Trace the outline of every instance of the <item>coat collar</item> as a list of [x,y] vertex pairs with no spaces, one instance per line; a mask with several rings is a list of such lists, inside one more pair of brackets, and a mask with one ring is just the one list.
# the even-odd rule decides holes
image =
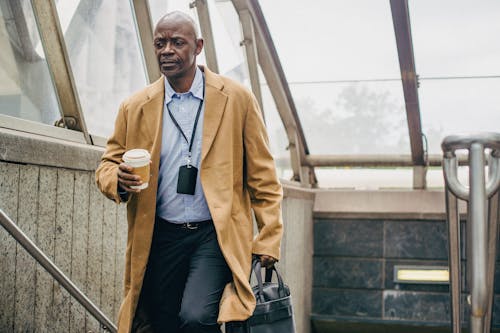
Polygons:
[[224,83],[220,76],[212,72],[206,66],[200,66],[200,68],[205,74],[206,85],[205,100],[205,108],[203,128],[202,153],[202,161],[204,160],[211,148],[221,122],[225,109],[228,97],[223,91]]
[[141,108],[142,114],[144,120],[147,125],[149,137],[156,146],[159,137],[161,142],[161,129],[162,123],[163,105],[165,89],[164,88],[164,78],[162,75],[158,80],[152,83],[146,90],[147,98]]
[[[224,83],[221,77],[214,73],[204,66],[198,66],[205,73],[205,82],[206,86],[205,93],[205,109],[203,127],[202,154],[202,162],[210,150],[220,125],[225,109],[228,97],[223,91]],[[147,89],[147,98],[142,107],[143,118],[146,122],[150,130],[147,132],[150,134],[155,146],[159,146],[161,142],[163,105],[165,96],[164,76],[162,75],[159,79],[150,85]]]

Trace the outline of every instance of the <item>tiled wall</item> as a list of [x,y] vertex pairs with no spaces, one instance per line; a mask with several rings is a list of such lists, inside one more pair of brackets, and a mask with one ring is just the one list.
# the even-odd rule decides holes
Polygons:
[[[370,220],[338,219],[316,219],[314,225],[314,245],[313,318],[327,320],[381,323],[391,323],[432,326],[449,326],[450,318],[450,301],[448,285],[412,284],[399,284],[394,282],[394,265],[448,265],[447,235],[446,222],[435,220]],[[500,286],[497,282],[493,322],[495,327],[500,327]],[[500,278],[497,264],[496,282]],[[462,289],[466,290],[467,286],[463,277],[464,285]],[[468,310],[464,321],[468,321]],[[463,268],[467,264],[464,257]],[[465,268],[461,274],[465,276]]]

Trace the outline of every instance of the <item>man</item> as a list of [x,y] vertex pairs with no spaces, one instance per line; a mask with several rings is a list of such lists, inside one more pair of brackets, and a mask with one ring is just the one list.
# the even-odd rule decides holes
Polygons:
[[[264,266],[270,267],[279,259],[282,228],[281,208],[282,190],[277,178],[262,117],[255,99],[249,91],[236,82],[213,73],[206,67],[196,65],[196,57],[202,50],[203,40],[197,36],[195,21],[185,14],[175,11],[163,17],[156,26],[154,34],[154,46],[163,77],[123,102],[116,120],[114,133],[109,140],[101,163],[96,172],[97,185],[105,195],[116,202],[128,201],[128,234],[125,279],[125,298],[120,309],[118,324],[119,332],[141,331],[156,332],[220,332],[219,322],[246,320],[254,311],[255,301],[249,282],[252,255],[258,255]],[[121,160],[125,151],[136,148],[146,149],[151,152],[151,175],[148,188],[141,190],[132,189],[143,182]],[[251,208],[253,210],[259,231],[254,238]]]

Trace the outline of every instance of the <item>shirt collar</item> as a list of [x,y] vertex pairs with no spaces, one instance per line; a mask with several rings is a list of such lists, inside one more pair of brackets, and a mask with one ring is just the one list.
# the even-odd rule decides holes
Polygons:
[[[190,94],[198,99],[203,100],[203,87],[204,83],[203,74],[199,67],[196,68],[195,76],[193,82],[189,91],[182,94]],[[168,104],[172,99],[175,95],[179,95],[175,91],[171,86],[166,77],[164,78],[165,86],[165,103]]]

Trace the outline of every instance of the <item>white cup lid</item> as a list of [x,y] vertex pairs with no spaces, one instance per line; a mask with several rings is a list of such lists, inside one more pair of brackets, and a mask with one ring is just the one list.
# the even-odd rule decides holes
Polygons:
[[145,160],[150,160],[151,157],[148,151],[144,149],[134,149],[127,151],[123,156],[123,160],[126,162],[140,161]]

